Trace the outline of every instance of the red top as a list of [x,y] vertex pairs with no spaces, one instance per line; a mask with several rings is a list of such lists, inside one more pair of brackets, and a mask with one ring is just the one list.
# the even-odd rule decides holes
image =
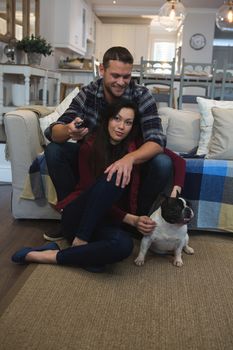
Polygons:
[[[91,170],[89,161],[94,140],[95,139],[91,137],[85,142],[80,146],[79,155],[79,181],[74,191],[61,201],[57,203],[56,208],[59,210],[63,209],[68,204],[95,183],[95,178]],[[127,213],[135,214],[137,207],[137,199],[140,181],[140,165],[134,165],[131,173],[130,188],[128,198],[123,195],[123,197],[117,204],[112,206],[111,213],[112,218],[116,220],[121,222]],[[177,186],[183,187],[184,183],[185,173],[185,160],[170,150],[165,148],[164,153],[168,155],[172,159],[173,163],[174,171],[174,185],[179,185]],[[138,148],[138,145],[136,146],[135,142],[131,142],[128,149],[128,152],[132,152]]]

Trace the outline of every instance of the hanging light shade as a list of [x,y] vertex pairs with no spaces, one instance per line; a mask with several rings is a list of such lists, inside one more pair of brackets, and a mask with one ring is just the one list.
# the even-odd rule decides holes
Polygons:
[[216,24],[219,29],[223,31],[233,31],[233,0],[227,0],[229,1],[224,1],[224,3],[218,10],[216,14]]
[[167,0],[165,4],[161,7],[158,14],[159,18],[159,22],[161,26],[165,29],[170,32],[172,31],[176,31],[183,23],[186,15],[186,11],[185,8],[182,3],[178,0]]

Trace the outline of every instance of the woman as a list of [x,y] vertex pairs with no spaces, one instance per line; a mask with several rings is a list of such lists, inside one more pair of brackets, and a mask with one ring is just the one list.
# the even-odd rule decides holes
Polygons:
[[[95,133],[91,135],[80,147],[79,158],[79,167],[80,179],[75,191],[58,204],[58,208],[62,211],[62,224],[66,239],[72,244],[69,248],[61,250],[56,243],[51,243],[42,247],[34,248],[23,248],[12,256],[13,261],[19,263],[37,262],[79,266],[90,271],[102,271],[105,265],[120,261],[131,254],[133,247],[132,239],[124,224],[133,226],[144,235],[149,234],[157,224],[147,216],[136,216],[137,202],[137,195],[139,184],[139,166],[135,165],[127,181],[129,185],[124,188],[115,185],[116,179],[114,175],[110,181],[106,180],[105,170],[113,162],[139,147],[140,143],[138,110],[134,103],[123,98],[116,103],[109,106],[103,114],[100,125]],[[180,174],[178,183],[176,182],[177,176],[175,176],[174,186],[182,187],[185,171],[183,160],[170,151],[166,151],[172,157],[175,169],[175,175]]]

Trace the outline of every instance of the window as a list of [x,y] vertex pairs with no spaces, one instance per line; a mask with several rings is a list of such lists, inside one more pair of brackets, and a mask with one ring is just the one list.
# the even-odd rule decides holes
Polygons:
[[23,39],[21,38],[32,34],[39,35],[39,20],[40,0],[1,0],[0,5],[0,40],[4,42],[9,42],[9,40],[15,38],[18,40]]
[[152,59],[156,61],[172,61],[175,56],[175,43],[171,42],[154,42],[153,47]]
[[217,39],[215,38],[213,42],[213,46],[225,46],[223,47],[233,46],[233,39]]

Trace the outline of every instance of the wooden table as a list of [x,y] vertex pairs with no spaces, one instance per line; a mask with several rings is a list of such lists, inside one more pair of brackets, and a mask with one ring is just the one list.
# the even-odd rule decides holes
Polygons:
[[55,79],[56,85],[56,92],[55,105],[59,104],[60,98],[60,88],[61,74],[55,71],[49,70],[35,66],[26,65],[6,64],[0,64],[0,118],[5,113],[12,110],[12,105],[8,106],[4,105],[4,90],[5,84],[4,77],[11,76],[13,77],[13,81],[18,79],[23,76],[23,84],[25,88],[24,95],[24,105],[30,105],[30,87],[33,77],[37,77],[43,79],[43,88],[42,103],[45,107],[47,104],[47,95],[48,79]]
[[62,68],[58,69],[58,72],[61,73],[61,79],[62,83],[75,84],[79,84],[88,85],[94,78],[93,72],[92,70],[74,69],[69,69]]

